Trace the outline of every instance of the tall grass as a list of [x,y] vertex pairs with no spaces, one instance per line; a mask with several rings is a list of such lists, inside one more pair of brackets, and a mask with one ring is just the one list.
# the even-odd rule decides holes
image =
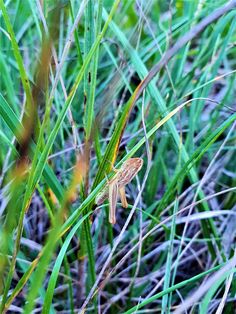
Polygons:
[[[235,238],[236,215],[235,206],[235,144],[236,134],[235,79],[236,1],[141,1],[63,0],[53,1],[0,1],[0,68],[1,72],[0,91],[0,187],[0,312],[49,313],[143,313],[148,312],[173,313],[233,313],[235,304],[235,267],[236,263]],[[109,223],[109,201],[99,206],[95,204],[96,195],[104,188],[126,160],[136,156],[144,159],[144,166],[126,190],[129,206],[125,210],[118,202],[115,226]]]

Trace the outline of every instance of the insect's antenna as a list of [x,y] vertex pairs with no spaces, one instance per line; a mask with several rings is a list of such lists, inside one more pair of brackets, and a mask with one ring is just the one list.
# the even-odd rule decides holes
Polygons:
[[105,173],[105,177],[108,184],[109,183],[109,179],[107,175],[107,173]]
[[113,165],[110,160],[106,159],[106,161],[110,163],[111,166],[113,171],[117,173],[118,171]]

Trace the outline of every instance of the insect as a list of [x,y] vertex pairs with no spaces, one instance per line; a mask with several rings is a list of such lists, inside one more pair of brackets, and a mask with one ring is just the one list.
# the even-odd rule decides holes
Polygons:
[[107,183],[100,193],[96,196],[95,203],[98,205],[102,204],[106,199],[109,199],[109,221],[112,225],[116,223],[116,207],[118,195],[119,193],[121,201],[123,207],[126,208],[128,207],[125,191],[125,186],[135,177],[142,167],[144,161],[140,158],[130,158],[122,165],[120,169],[115,170],[116,173],[112,180]]

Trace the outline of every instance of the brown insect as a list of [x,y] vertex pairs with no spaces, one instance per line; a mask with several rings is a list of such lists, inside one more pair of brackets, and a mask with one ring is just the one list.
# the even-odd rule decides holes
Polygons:
[[109,221],[112,225],[116,223],[116,206],[117,202],[118,194],[119,193],[121,200],[122,206],[127,209],[128,205],[125,192],[125,187],[137,174],[142,167],[144,161],[140,158],[131,158],[124,162],[124,163],[119,170],[115,170],[116,173],[112,180],[107,183],[100,193],[96,196],[95,203],[98,205],[102,204],[106,199],[109,199]]

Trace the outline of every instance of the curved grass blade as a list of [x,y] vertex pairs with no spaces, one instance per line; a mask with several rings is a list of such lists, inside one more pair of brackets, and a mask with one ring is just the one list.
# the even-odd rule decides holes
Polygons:
[[82,223],[92,212],[90,212],[87,214],[75,225],[66,238],[63,244],[56,260],[49,280],[48,287],[46,293],[43,307],[42,312],[44,314],[49,313],[50,308],[52,301],[55,288],[60,269],[65,255],[71,241],[73,237]]
[[218,270],[222,268],[225,264],[221,264],[197,275],[191,278],[181,282],[165,290],[154,295],[148,299],[144,301],[133,307],[124,313],[125,314],[137,313],[138,310],[158,299],[163,296],[170,293],[187,285],[193,282],[198,280],[203,277],[207,276],[209,274]]

